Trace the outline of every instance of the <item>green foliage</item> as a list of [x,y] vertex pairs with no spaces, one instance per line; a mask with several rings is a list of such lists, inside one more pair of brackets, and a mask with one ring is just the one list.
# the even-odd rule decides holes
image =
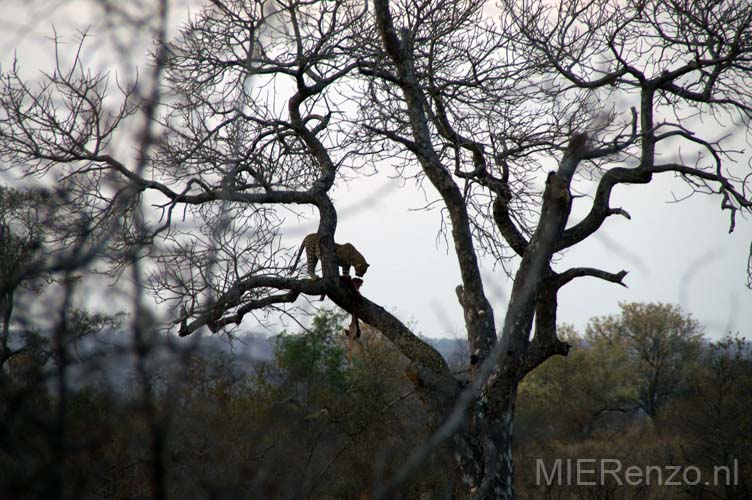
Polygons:
[[588,343],[570,327],[560,328],[559,336],[573,346],[568,356],[551,358],[525,378],[519,388],[518,411],[522,434],[539,436],[580,435],[588,431],[598,415],[609,409],[625,409],[633,406],[636,396],[637,377],[630,365],[627,350],[621,345],[602,342]]
[[275,344],[275,357],[278,365],[290,382],[296,383],[310,381],[322,381],[329,387],[336,390],[344,390],[349,382],[349,373],[346,367],[345,354],[342,348],[337,341],[338,332],[341,331],[342,314],[329,311],[322,311],[314,317],[311,329],[303,334],[292,334],[284,332],[277,337]]
[[[361,349],[354,352],[352,365],[345,362],[341,313],[323,312],[316,317],[309,331],[279,336],[272,361],[247,363],[228,353],[207,355],[199,351],[175,357],[155,379],[150,405],[139,389],[120,394],[107,387],[69,389],[63,406],[45,377],[22,377],[0,397],[0,498],[50,498],[60,485],[61,498],[154,498],[154,473],[163,474],[166,498],[357,498],[371,489],[375,477],[389,477],[416,446],[430,437],[426,412],[403,373],[408,362],[382,335],[364,326]],[[535,485],[537,459],[618,458],[626,465],[698,465],[705,473],[735,457],[742,466],[742,484],[727,491],[712,489],[713,498],[749,499],[749,485],[744,482],[752,456],[752,349],[748,340],[737,337],[700,345],[693,371],[683,373],[686,391],[672,393],[658,419],[628,420],[604,430],[595,424],[603,409],[627,409],[638,404],[641,381],[634,347],[614,336],[582,337],[570,327],[560,327],[559,337],[573,345],[570,356],[550,359],[525,378],[520,387],[515,425],[519,497],[532,500],[599,498],[657,500],[705,498],[702,491],[607,484],[592,487],[556,486],[544,488]],[[439,452],[416,481],[401,490],[402,498],[444,498],[453,479],[447,475],[446,457]],[[89,333],[108,323],[106,319],[71,311],[69,328]],[[29,342],[31,352],[44,355],[50,347],[40,338]],[[162,443],[161,452],[155,451],[155,441]],[[39,364],[40,374],[52,372]]]
[[733,458],[743,464],[752,464],[752,400],[749,396],[752,392],[752,343],[744,338],[729,335],[725,338],[708,344],[690,378],[692,392],[673,402],[670,407],[673,426],[685,438],[687,452],[695,462],[709,466],[718,465],[730,465]]
[[[590,323],[586,337],[581,338],[569,328],[560,329],[559,336],[574,346],[567,358],[552,358],[524,379],[519,389],[516,424],[518,430],[516,456],[518,490],[520,497],[532,500],[599,498],[659,500],[682,500],[689,498],[749,499],[752,494],[752,413],[752,343],[736,335],[714,342],[701,341],[698,324],[677,307],[663,304],[624,304],[623,315],[595,319]],[[712,478],[716,467],[738,468],[738,484],[684,486],[680,487],[630,486],[612,481],[587,487],[560,485],[542,487],[537,482],[536,471],[540,460],[550,466],[558,460],[575,462],[581,459],[620,459],[623,470],[632,465],[699,467],[703,478]],[[648,416],[633,409],[645,405],[645,391],[652,379],[660,400],[658,416]]]
[[586,337],[590,342],[624,346],[630,354],[630,364],[639,377],[638,393],[640,406],[651,416],[655,416],[673,395],[687,389],[686,382],[688,373],[692,372],[701,344],[702,337],[700,324],[689,315],[685,315],[680,307],[671,304],[651,303],[621,303],[621,315],[591,319],[587,328]]

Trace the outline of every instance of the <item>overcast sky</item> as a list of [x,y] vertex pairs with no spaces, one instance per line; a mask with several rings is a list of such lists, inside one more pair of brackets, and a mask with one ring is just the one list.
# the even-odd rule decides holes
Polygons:
[[[632,220],[612,216],[597,234],[565,255],[555,268],[561,270],[569,266],[592,266],[615,272],[624,269],[630,272],[625,280],[629,288],[583,277],[561,290],[559,302],[559,321],[573,324],[581,331],[591,316],[617,313],[619,301],[659,301],[679,304],[705,326],[707,335],[714,338],[730,331],[752,336],[752,292],[745,287],[747,263],[752,238],[752,221],[738,217],[736,232],[728,234],[728,213],[720,210],[720,198],[697,195],[675,204],[671,201],[688,195],[686,184],[664,173],[647,186],[621,186],[615,189],[612,206],[621,206],[632,215]],[[365,178],[337,188],[333,195],[340,215],[336,241],[353,243],[371,264],[362,293],[415,326],[418,332],[431,337],[462,336],[462,314],[453,290],[461,282],[452,246],[436,238],[440,225],[439,210],[418,210],[437,197],[426,182],[426,192],[387,177],[393,173],[385,166],[381,175]],[[82,11],[71,7],[52,9],[58,2],[20,2],[3,0],[4,18],[0,25],[0,64],[7,69],[15,51],[26,70],[49,68],[53,46],[43,37],[52,35],[52,23],[60,33],[73,39],[75,22],[89,23]],[[497,324],[500,329],[511,283],[500,269],[493,270],[493,262],[484,262],[484,281],[495,310]],[[290,220],[290,233],[292,240],[316,229],[313,213],[309,224]],[[576,199],[573,222],[589,207],[589,198]],[[576,188],[584,193],[592,190],[593,184],[581,180]],[[739,163],[749,170],[749,152]],[[259,330],[249,323],[247,329]]]

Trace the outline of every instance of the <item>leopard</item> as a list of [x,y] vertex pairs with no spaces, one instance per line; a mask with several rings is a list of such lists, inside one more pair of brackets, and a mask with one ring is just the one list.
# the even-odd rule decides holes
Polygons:
[[[354,267],[355,271],[357,277],[362,278],[370,266],[364,257],[351,243],[339,244],[335,244],[335,252],[338,266],[342,267],[342,272],[343,276],[349,276],[350,272],[350,267]],[[291,268],[293,271],[297,266],[303,251],[305,248],[307,259],[307,267],[308,275],[312,278],[317,278],[315,271],[320,256],[319,239],[318,233],[311,233],[304,238],[299,249],[295,260]]]

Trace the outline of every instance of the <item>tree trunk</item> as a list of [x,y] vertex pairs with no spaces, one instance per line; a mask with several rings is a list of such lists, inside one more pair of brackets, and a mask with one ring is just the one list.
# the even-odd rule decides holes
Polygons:
[[9,329],[13,306],[13,292],[2,292],[0,295],[0,317],[2,317],[2,329],[0,332],[0,377],[2,374],[4,369],[4,365],[10,354],[10,350],[8,345],[10,332]]
[[477,500],[490,500],[494,499],[515,500],[513,452],[512,447],[512,429],[516,388],[507,394],[503,401],[499,401],[494,408],[488,408],[484,398],[480,398],[472,412],[468,428],[458,433],[453,440],[453,457],[459,472],[462,483],[462,491],[457,493],[458,498]]

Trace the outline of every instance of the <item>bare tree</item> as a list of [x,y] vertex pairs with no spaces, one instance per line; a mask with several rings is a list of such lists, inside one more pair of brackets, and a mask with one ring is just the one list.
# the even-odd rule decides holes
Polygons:
[[[437,433],[408,459],[398,475],[376,486],[375,498],[391,497],[439,445],[454,452],[457,498],[513,498],[512,424],[517,386],[523,377],[553,355],[566,355],[569,347],[556,336],[557,291],[576,278],[593,277],[621,285],[626,274],[585,267],[557,269],[553,256],[589,238],[614,214],[630,218],[627,210],[609,204],[614,186],[648,183],[659,173],[674,172],[698,192],[718,194],[734,225],[736,211],[750,209],[748,179],[734,167],[734,152],[725,139],[735,139],[752,114],[750,59],[752,52],[752,11],[743,0],[588,2],[503,1],[500,11],[480,0],[433,2],[375,0],[372,10],[361,2],[343,0],[246,2],[213,0],[169,44],[159,30],[154,58],[154,87],[149,93],[136,86],[123,88],[121,104],[112,109],[111,76],[88,73],[78,58],[70,68],[57,67],[39,88],[29,85],[13,70],[4,76],[0,92],[0,153],[13,171],[56,178],[90,221],[86,235],[110,261],[113,274],[134,267],[133,282],[172,306],[183,337],[207,326],[211,331],[230,330],[250,316],[283,309],[293,314],[299,297],[324,295],[384,334],[410,361],[409,375]],[[464,316],[470,350],[471,379],[455,377],[440,354],[381,306],[355,292],[338,278],[334,244],[338,213],[329,193],[339,180],[362,174],[369,164],[430,183],[443,206],[462,281],[456,291]],[[289,273],[290,256],[282,246],[282,211],[313,206],[318,213],[323,278],[305,279]],[[513,275],[513,288],[504,318],[495,317],[478,266],[482,254],[501,265],[498,281]],[[122,124],[138,118],[143,131],[136,158],[118,157],[111,146]],[[572,222],[572,180],[582,174],[597,181],[587,216]],[[699,124],[708,119],[730,124],[728,138],[712,138]],[[140,282],[139,262],[149,263],[151,280]]]

